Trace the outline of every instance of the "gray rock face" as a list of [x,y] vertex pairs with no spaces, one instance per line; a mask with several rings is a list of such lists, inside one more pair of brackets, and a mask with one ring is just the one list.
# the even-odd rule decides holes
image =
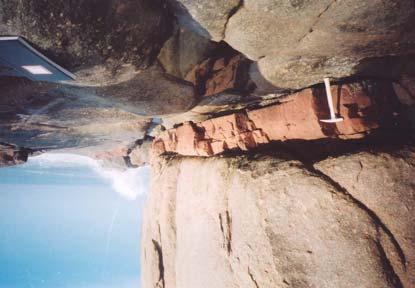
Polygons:
[[70,89],[47,83],[39,83],[18,79],[8,79],[1,83],[0,112],[0,138],[2,142],[12,143],[21,147],[36,149],[58,149],[74,147],[80,148],[90,146],[107,145],[111,146],[123,143],[129,143],[144,137],[149,120],[116,107],[109,101],[91,94],[77,93]]
[[177,27],[172,37],[166,41],[160,52],[158,59],[162,65],[166,72],[179,78],[184,79],[189,72],[199,63],[203,60],[206,59],[209,54],[215,47],[214,43],[208,39],[201,36],[195,32],[185,27]]
[[404,149],[393,154],[364,152],[344,157],[327,159],[310,167],[280,152],[277,157],[267,156],[199,159],[195,158],[185,158],[165,159],[153,165],[152,190],[146,204],[142,243],[142,283],[144,288],[154,287],[179,288],[193,287],[414,287],[414,260],[415,232],[413,228],[415,197],[414,192],[415,150]]
[[131,63],[137,66],[150,62],[157,56],[158,52],[165,40],[169,37],[172,20],[161,1],[145,0],[132,1],[126,0],[91,0],[69,1],[59,0],[55,1],[39,0],[31,0],[25,1],[12,0],[0,2],[0,34],[15,34],[23,36],[42,49],[44,53],[69,69],[80,70],[97,65],[103,65],[114,70],[122,64]]
[[161,71],[159,67],[153,66],[145,70],[135,72],[134,77],[126,81],[112,85],[97,87],[80,87],[78,94],[85,95],[91,94],[100,98],[110,103],[114,107],[118,107],[126,111],[140,115],[147,116],[163,115],[175,113],[185,112],[191,109],[196,102],[196,98],[193,85],[189,82],[176,78]]
[[352,196],[362,203],[364,203],[369,210],[373,211],[396,238],[396,240],[401,248],[400,255],[405,260],[403,268],[410,272],[406,274],[402,272],[398,274],[407,286],[415,285],[415,251],[414,247],[415,239],[415,225],[415,214],[413,208],[415,204],[415,155],[413,151],[401,151],[394,155],[383,153],[376,154],[362,153],[357,154],[352,157],[345,156],[337,158],[336,161],[329,159],[316,164],[316,168],[336,181],[340,185],[346,189]]
[[[176,12],[179,16],[179,21],[185,25],[192,27],[203,36],[211,39],[214,41],[219,41],[223,40],[226,27],[229,18],[240,5],[242,1],[238,0],[226,0],[228,1],[214,0],[211,1],[207,0],[171,0],[172,4],[178,7]],[[192,23],[194,20],[203,27],[195,27],[196,25]],[[187,10],[187,14],[182,10]]]
[[[316,1],[300,0],[245,0],[240,6],[230,1],[222,1],[220,5],[215,1],[189,1],[181,0],[183,4],[196,21],[214,36],[213,40],[220,40],[223,34],[226,42],[252,60],[258,61],[252,73],[254,79],[260,88],[270,85],[276,88],[297,89],[321,82],[323,77],[341,78],[360,73],[360,63],[365,59],[390,55],[402,55],[415,53],[415,3],[410,0],[365,1],[355,0],[351,1],[323,0]],[[372,70],[374,76],[382,74],[382,71]]]
[[309,57],[295,56],[281,57],[264,57],[250,67],[250,76],[258,87],[257,91],[262,92],[272,91],[277,88],[284,89],[289,88],[296,89],[322,82],[329,74],[331,78],[342,78],[356,73],[355,66],[359,64],[356,58],[339,57],[335,56],[331,57],[325,57],[313,56]]
[[127,111],[143,115],[156,115],[183,112],[189,109],[195,100],[192,85],[165,74],[154,62],[164,43],[170,36],[173,30],[173,18],[163,1],[142,0],[136,1],[123,0],[111,1],[82,0],[78,1],[12,1],[0,2],[0,35],[19,35],[25,37],[42,52],[56,62],[74,73],[77,77],[75,84],[79,89],[75,92],[81,95],[91,95],[103,98],[117,108],[121,105],[128,107]]
[[315,1],[300,1],[246,0],[243,6],[228,22],[225,39],[231,46],[245,54],[253,60],[258,60],[258,69],[266,80],[277,87],[288,88],[299,88],[320,82],[323,77],[341,78],[358,73],[356,67],[362,59],[381,56],[402,54],[414,52],[415,46],[414,22],[415,8],[413,1],[333,1],[329,0]]

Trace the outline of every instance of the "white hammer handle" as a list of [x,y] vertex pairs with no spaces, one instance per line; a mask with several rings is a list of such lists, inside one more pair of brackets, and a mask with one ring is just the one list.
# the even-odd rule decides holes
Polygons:
[[330,112],[330,115],[331,119],[335,119],[336,117],[334,110],[333,104],[331,91],[330,86],[330,82],[329,78],[324,78],[324,81],[326,90],[326,94],[329,108]]

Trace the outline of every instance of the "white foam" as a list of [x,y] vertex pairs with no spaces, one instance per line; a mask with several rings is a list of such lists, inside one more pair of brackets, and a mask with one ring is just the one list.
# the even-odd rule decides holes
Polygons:
[[84,156],[74,154],[62,153],[45,153],[38,156],[29,158],[27,165],[42,168],[46,168],[57,167],[61,168],[70,167],[86,167],[92,169],[98,176],[111,183],[113,190],[128,199],[133,200],[139,195],[146,193],[148,183],[149,183],[149,167],[141,167],[132,169],[128,169],[123,171],[112,168],[103,167],[100,161]]

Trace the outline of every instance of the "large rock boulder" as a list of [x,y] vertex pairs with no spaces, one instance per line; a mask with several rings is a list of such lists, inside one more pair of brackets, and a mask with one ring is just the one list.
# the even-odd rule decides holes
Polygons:
[[415,196],[414,192],[415,151],[405,148],[392,154],[363,152],[340,158],[330,158],[315,165],[304,164],[281,151],[275,151],[274,156],[257,156],[225,158],[181,158],[165,159],[153,164],[152,188],[145,209],[142,244],[142,288],[249,287],[413,287],[415,283],[414,250],[415,246],[414,215]]
[[231,15],[238,9],[242,2],[239,0],[229,0],[225,1],[217,0],[208,1],[204,0],[170,0],[170,1],[175,9],[175,14],[178,15],[178,19],[181,24],[193,29],[203,36],[211,39],[214,41],[220,41],[224,39],[227,22]]
[[[278,1],[272,0],[218,1],[201,0],[197,1],[177,0],[187,8],[190,15],[211,34],[214,41],[223,40],[252,60],[257,61],[250,73],[260,88],[284,88],[299,89],[322,81],[323,77],[341,78],[362,72],[362,61],[388,55],[403,55],[415,52],[415,3],[411,0],[340,1],[326,0],[313,1],[297,0],[286,0]],[[384,71],[372,69],[372,75],[383,75]],[[383,70],[391,69],[385,66]]]
[[152,66],[165,42],[171,35],[174,25],[173,17],[163,1],[142,0],[136,1],[125,0],[109,1],[86,0],[78,1],[17,1],[13,0],[0,3],[0,35],[18,35],[24,37],[43,53],[59,64],[73,72],[77,77],[73,84],[79,89],[75,92],[86,97],[97,96],[116,106],[130,107],[129,111],[137,114],[152,115],[170,114],[187,111],[192,105],[195,99],[192,84],[165,74],[163,70],[156,65]]
[[410,223],[415,223],[415,214],[410,207],[414,207],[415,203],[415,157],[414,150],[404,150],[392,155],[385,153],[359,153],[352,156],[343,156],[336,159],[327,159],[315,165],[317,169],[335,181],[349,193],[353,197],[366,206],[368,210],[379,217],[379,223],[389,229],[391,235],[394,235],[396,243],[402,248],[395,257],[401,257],[403,260],[403,266],[409,273],[400,275],[409,288],[415,284],[415,251],[414,247],[415,239],[415,226]]
[[59,0],[55,1],[39,0],[31,0],[25,1],[11,0],[2,2],[0,6],[0,34],[11,34],[23,36],[39,47],[45,54],[64,66],[75,71],[97,66],[103,66],[116,71],[117,67],[130,63],[138,66],[152,62],[166,39],[170,36],[172,19],[162,1],[144,0],[133,1],[127,0],[92,0],[70,1]]
[[158,59],[166,72],[179,78],[184,79],[189,72],[198,64],[207,58],[217,47],[216,43],[200,35],[187,27],[177,26],[172,36],[166,41],[159,54]]

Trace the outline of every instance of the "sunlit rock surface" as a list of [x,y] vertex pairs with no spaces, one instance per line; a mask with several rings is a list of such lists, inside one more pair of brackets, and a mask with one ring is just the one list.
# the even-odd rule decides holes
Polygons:
[[247,110],[224,116],[212,118],[198,123],[186,122],[179,127],[162,132],[154,139],[154,153],[159,154],[170,152],[191,156],[210,156],[232,150],[249,150],[272,141],[301,140],[312,140],[326,138],[355,139],[364,137],[378,128],[387,125],[393,125],[398,120],[400,104],[391,83],[366,81],[332,86],[333,101],[336,114],[344,120],[337,123],[325,123],[320,120],[330,119],[328,104],[322,88],[306,89],[283,98],[281,103],[258,109]]
[[[43,152],[72,153],[100,168],[122,194],[131,196],[136,189],[125,184],[138,179],[129,169],[152,164],[152,187],[146,204],[141,259],[143,288],[368,287],[415,288],[415,233],[414,229],[415,161],[415,2],[411,0],[243,0],[75,0],[9,0],[0,2],[0,36],[19,35],[52,60],[75,74],[76,80],[69,83],[40,83],[18,78],[0,76],[0,166],[22,164],[29,156]],[[330,124],[320,122],[330,116],[322,80],[331,77],[335,113],[344,121]]]
[[[320,82],[324,76],[339,78],[366,72],[364,65],[366,59],[391,55],[406,55],[415,53],[414,47],[415,35],[414,25],[415,5],[412,0],[362,1],[358,0],[352,1],[321,0],[317,1],[291,0],[276,1],[264,0],[226,1],[226,5],[220,1],[201,0],[197,1],[177,0],[188,10],[188,18],[196,20],[204,30],[197,27],[194,29],[216,41],[223,40],[255,62],[251,73],[257,84],[262,87],[269,83],[271,87],[299,89]],[[372,70],[370,74],[380,75],[391,68],[385,67],[384,71]],[[186,22],[191,27],[191,21]]]
[[269,154],[236,157],[190,158],[179,158],[163,159],[153,165],[152,187],[145,210],[142,244],[142,288],[163,287],[253,287],[413,287],[415,283],[415,256],[413,252],[415,247],[414,215],[415,195],[413,189],[415,182],[415,154],[412,148],[394,148],[393,153],[383,152],[356,152],[344,157],[335,157],[315,162],[303,162],[297,159],[297,153],[289,154],[280,150],[271,150]]
[[133,141],[144,138],[145,132],[150,121],[137,115],[115,107],[97,97],[77,93],[70,89],[63,90],[57,89],[57,85],[45,83],[40,83],[16,79],[4,79],[0,101],[0,135],[1,141],[33,149],[58,149],[76,147],[96,146],[110,143],[114,144]]

